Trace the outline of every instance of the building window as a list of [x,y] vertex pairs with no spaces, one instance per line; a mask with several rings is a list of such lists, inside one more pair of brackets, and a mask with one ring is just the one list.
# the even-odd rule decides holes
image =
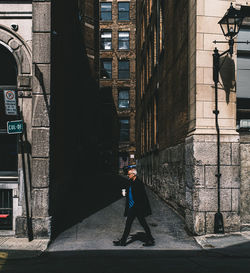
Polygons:
[[129,119],[125,118],[121,119],[120,120],[120,141],[129,141]]
[[118,49],[121,50],[129,50],[129,40],[130,42],[129,32],[127,31],[119,31],[118,36]]
[[118,78],[121,79],[129,79],[130,75],[130,71],[129,64],[130,64],[129,60],[120,60],[118,64]]
[[103,79],[111,79],[112,77],[112,60],[102,59],[100,62],[100,77]]
[[101,33],[101,42],[100,49],[105,50],[111,50],[112,48],[112,31],[108,30],[102,30]]
[[118,92],[118,107],[121,109],[128,109],[130,104],[129,95],[129,89],[120,89]]
[[[237,129],[241,130],[245,130],[250,131],[250,91],[249,87],[250,69],[250,44],[243,44],[239,43],[237,50],[237,88],[236,92],[237,96]],[[245,41],[249,40],[250,34],[250,28],[242,28],[238,36],[238,41]]]
[[130,20],[130,13],[129,15],[130,3],[128,2],[119,2],[118,5],[118,20],[124,21],[125,20]]
[[112,3],[101,3],[100,6],[101,4],[100,11],[101,9],[100,20],[104,21],[111,20],[112,20]]

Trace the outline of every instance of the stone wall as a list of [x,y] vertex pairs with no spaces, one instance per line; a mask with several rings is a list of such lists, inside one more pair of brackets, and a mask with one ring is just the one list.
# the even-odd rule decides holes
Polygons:
[[[186,212],[185,214],[187,227],[195,234],[214,233],[214,216],[217,211],[217,179],[215,175],[217,172],[217,147],[216,136],[197,135],[186,138],[185,159],[186,168],[185,172],[186,188]],[[223,215],[225,232],[235,231],[239,231],[240,227],[239,204],[240,184],[239,167],[239,150],[238,135],[233,136],[221,136],[221,155],[220,159],[221,163],[221,202],[220,207]]]
[[32,102],[33,106],[32,113],[33,113],[32,120],[32,225],[34,237],[50,237],[51,232],[50,227],[51,218],[49,215],[49,185],[48,181],[49,177],[50,130],[49,110],[50,100],[50,75],[49,73],[51,65],[51,5],[50,1],[33,1],[32,9],[33,7],[33,46],[32,50],[33,54],[33,64],[34,78]]
[[[176,210],[185,217],[187,228],[194,234],[199,234],[214,233],[214,216],[217,211],[217,179],[215,175],[217,172],[217,147],[216,136],[196,135],[187,138],[185,144],[180,144],[145,157],[138,162],[138,166],[139,174],[143,181],[148,185],[161,197]],[[221,136],[221,211],[223,215],[225,232],[240,231],[240,208],[239,204],[240,190],[240,183],[239,136]]]
[[174,209],[184,216],[185,210],[185,192],[186,188],[185,183],[185,148],[184,143],[168,148],[156,153],[152,153],[142,159],[138,163],[138,171],[139,175],[148,186],[154,191],[163,199],[167,201]]
[[240,158],[241,166],[240,170],[241,184],[240,189],[241,199],[240,204],[241,226],[242,230],[249,230],[250,228],[250,134],[248,133],[241,133],[240,136]]

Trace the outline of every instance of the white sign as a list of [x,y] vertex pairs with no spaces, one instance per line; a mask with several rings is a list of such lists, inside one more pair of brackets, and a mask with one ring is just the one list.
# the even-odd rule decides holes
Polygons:
[[5,111],[6,115],[17,115],[16,99],[15,95],[15,91],[11,90],[4,90],[4,95],[5,107]]

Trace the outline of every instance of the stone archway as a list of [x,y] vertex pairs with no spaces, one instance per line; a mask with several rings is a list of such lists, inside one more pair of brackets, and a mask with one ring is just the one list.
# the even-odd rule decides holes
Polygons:
[[22,37],[5,26],[0,24],[0,43],[8,49],[13,55],[16,61],[18,70],[17,85],[18,90],[22,89],[23,88],[30,89],[31,87],[32,62],[31,50],[27,44],[22,38]]
[[[17,90],[18,104],[22,113],[22,118],[26,125],[26,130],[25,143],[27,143],[25,147],[29,147],[32,138],[31,131],[32,103],[32,57],[31,50],[29,46],[24,40],[21,36],[14,32],[6,26],[0,24],[0,43],[1,47],[5,47],[13,57],[16,64],[16,71],[17,69],[16,77],[17,77],[15,86],[12,87]],[[14,202],[13,198],[13,213],[12,217],[13,221],[12,230],[6,231],[10,233],[3,233],[12,235],[10,234],[20,233],[19,228],[17,224],[19,218],[22,217],[23,210],[24,198],[23,190],[24,188],[24,167],[27,174],[30,169],[31,155],[27,148],[25,151],[25,157],[20,154],[20,152],[17,154],[18,158],[17,162],[18,166],[18,170],[17,177],[12,177],[5,181],[5,188],[11,190],[14,198],[14,196],[20,198],[18,202]],[[22,162],[24,157],[25,164]],[[31,199],[29,195],[29,204]],[[9,139],[9,135],[6,137]],[[20,147],[17,149],[20,151]]]

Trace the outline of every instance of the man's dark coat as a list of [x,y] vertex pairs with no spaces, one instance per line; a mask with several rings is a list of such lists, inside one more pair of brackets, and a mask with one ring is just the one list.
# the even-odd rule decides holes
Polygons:
[[125,209],[124,216],[127,216],[129,207],[129,187],[131,186],[132,195],[133,199],[135,202],[134,207],[135,205],[136,212],[137,214],[145,217],[152,214],[151,208],[150,205],[146,192],[143,182],[137,178],[133,181],[129,181],[128,185],[126,187],[126,204]]

